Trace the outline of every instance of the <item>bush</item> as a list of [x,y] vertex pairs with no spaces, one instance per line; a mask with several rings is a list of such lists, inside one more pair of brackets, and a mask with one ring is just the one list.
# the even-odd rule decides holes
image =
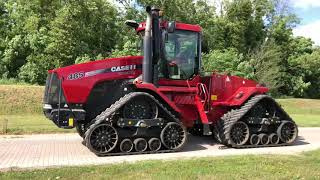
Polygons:
[[247,78],[253,78],[253,70],[249,62],[245,60],[242,54],[238,54],[238,52],[234,49],[229,49],[225,50],[214,50],[207,54],[203,54],[202,58],[203,64],[203,70],[207,72],[211,72],[214,71],[214,72],[230,74],[239,76]]

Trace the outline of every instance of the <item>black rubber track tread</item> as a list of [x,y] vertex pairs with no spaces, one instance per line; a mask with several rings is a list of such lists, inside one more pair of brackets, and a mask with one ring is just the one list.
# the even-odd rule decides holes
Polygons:
[[220,146],[219,149],[226,149],[233,148],[238,149],[253,148],[257,148],[270,147],[274,147],[289,146],[293,144],[283,143],[281,144],[276,144],[260,145],[250,145],[234,146]]
[[234,145],[231,143],[230,136],[229,138],[230,133],[229,133],[233,124],[242,119],[251,108],[256,104],[263,99],[267,99],[273,101],[273,102],[281,113],[285,116],[287,116],[285,120],[290,121],[294,123],[294,122],[290,117],[276,101],[271,97],[267,95],[257,95],[255,96],[254,96],[238,109],[233,109],[228,112],[222,116],[222,117],[216,124],[216,128],[218,132],[218,136],[220,140],[220,143],[224,144],[226,146],[236,148],[245,148],[266,147],[273,147],[277,146],[290,145],[288,144],[283,144],[285,143],[280,144],[256,145],[244,145],[240,146]]
[[[172,120],[180,124],[181,124],[180,120],[173,115],[170,111],[153,96],[148,93],[142,92],[131,92],[122,97],[108,108],[104,111],[99,114],[95,119],[90,122],[92,122],[91,124],[85,133],[84,143],[88,141],[88,135],[90,130],[96,126],[102,123],[107,123],[112,124],[110,117],[116,112],[124,105],[133,98],[139,96],[146,96],[150,98],[163,110],[172,118]],[[101,156],[105,156],[126,155],[141,154],[160,153],[175,152],[180,150],[186,144],[187,140],[187,138],[184,144],[181,148],[173,150],[160,150],[155,152],[155,151],[135,152],[120,152],[97,154],[95,155]]]

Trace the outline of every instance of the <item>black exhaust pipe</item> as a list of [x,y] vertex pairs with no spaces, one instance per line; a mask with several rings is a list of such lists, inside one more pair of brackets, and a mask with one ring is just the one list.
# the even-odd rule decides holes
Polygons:
[[147,15],[145,31],[144,40],[144,54],[143,61],[142,78],[143,82],[148,83],[152,83],[152,46],[151,48],[152,42],[152,38],[151,34],[152,26],[151,28],[152,22],[151,6],[147,6],[146,9]]
[[146,9],[147,14],[146,27],[145,26],[144,45],[144,50],[143,67],[142,78],[143,82],[148,83],[157,83],[154,80],[155,73],[157,70],[156,65],[158,62],[160,55],[160,45],[161,37],[160,30],[159,17],[159,13],[160,9],[156,8],[152,8],[148,5]]

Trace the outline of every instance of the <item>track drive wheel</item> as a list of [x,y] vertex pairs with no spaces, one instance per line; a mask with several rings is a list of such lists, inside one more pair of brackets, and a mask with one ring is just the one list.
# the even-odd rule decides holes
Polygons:
[[125,104],[124,108],[123,109],[123,116],[124,118],[133,119],[152,119],[157,118],[158,114],[158,107],[154,101],[146,97],[142,96],[137,96]]
[[246,144],[246,143],[248,140],[250,135],[249,133],[249,129],[248,125],[244,122],[240,121],[238,121],[231,127],[229,135],[230,135],[230,144],[236,146],[240,146]]
[[116,129],[110,125],[106,124],[103,123],[98,125],[93,128],[90,128],[88,134],[85,139],[86,141],[86,146],[93,152],[97,155],[103,155],[110,152],[111,151],[116,147],[118,140],[118,133]]
[[182,125],[175,122],[169,122],[164,128],[161,132],[161,140],[164,146],[169,149],[172,150],[177,150],[181,148],[182,148],[185,143],[187,138],[187,134],[186,130]]
[[298,129],[295,123],[294,123],[290,121],[283,121],[280,125],[277,130],[277,134],[281,141],[285,143],[290,143],[294,142],[297,137],[298,133]]

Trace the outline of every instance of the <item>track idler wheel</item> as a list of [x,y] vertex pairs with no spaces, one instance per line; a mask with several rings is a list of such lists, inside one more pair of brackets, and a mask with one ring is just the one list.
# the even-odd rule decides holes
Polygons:
[[271,144],[278,144],[280,140],[277,134],[273,133],[269,135],[269,140]]
[[161,143],[160,139],[156,138],[152,138],[148,141],[149,149],[152,151],[156,151],[160,150],[161,146]]
[[106,124],[100,124],[90,129],[89,130],[88,134],[85,139],[86,141],[86,146],[93,152],[98,155],[102,155],[108,153],[113,150],[116,146],[118,141],[118,133],[116,129],[110,125]]
[[181,148],[182,148],[185,143],[187,138],[187,134],[185,129],[182,125],[175,122],[169,122],[164,128],[161,132],[161,140],[164,146],[168,149],[173,150],[177,150]]
[[256,134],[252,134],[250,138],[250,144],[253,145],[259,145],[260,141],[260,137]]
[[297,137],[298,133],[298,129],[295,123],[294,123],[290,121],[283,121],[280,125],[277,130],[277,134],[282,142],[286,143],[290,143],[294,142]]
[[267,145],[269,142],[269,136],[266,134],[262,133],[258,135],[260,139],[260,143],[263,145]]
[[134,142],[134,146],[136,151],[139,152],[143,152],[147,149],[147,145],[148,145],[146,140],[143,138],[137,138],[139,139],[135,139]]
[[230,139],[231,143],[229,144],[239,146],[246,144],[246,143],[248,140],[250,135],[249,133],[249,129],[248,125],[245,122],[239,121],[234,124],[233,125],[230,130]]
[[132,151],[134,146],[132,141],[129,139],[124,139],[120,144],[120,151],[123,152],[130,152]]

